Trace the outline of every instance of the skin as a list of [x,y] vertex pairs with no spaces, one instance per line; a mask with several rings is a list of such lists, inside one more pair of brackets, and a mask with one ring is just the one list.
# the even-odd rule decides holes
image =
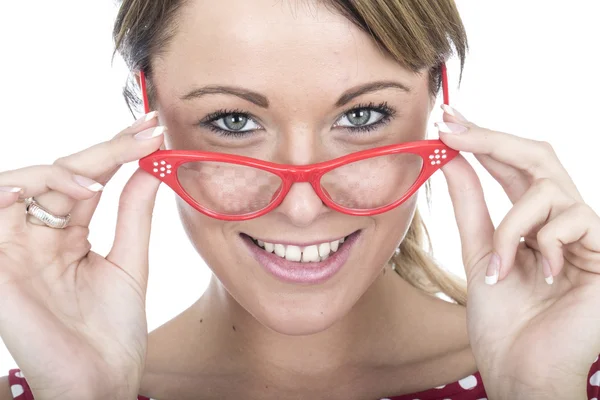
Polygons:
[[[302,397],[353,398],[382,397],[423,390],[457,380],[477,370],[468,343],[465,308],[422,294],[385,265],[406,233],[415,210],[417,195],[391,212],[369,217],[348,216],[325,207],[308,184],[296,184],[276,211],[250,221],[226,222],[207,217],[178,200],[179,213],[190,240],[214,273],[207,292],[184,313],[150,334],[148,358],[140,392],[158,398],[196,398],[199,393],[221,398],[243,394],[245,398],[285,398],[301,393]],[[160,124],[167,126],[165,149],[198,149],[240,154],[281,163],[304,165],[319,162],[362,149],[426,138],[427,122],[435,100],[428,93],[428,73],[414,74],[381,52],[370,37],[341,16],[313,2],[292,7],[266,0],[252,1],[228,0],[219,2],[193,1],[182,12],[177,33],[166,52],[153,65]],[[240,232],[272,242],[321,242],[345,236],[359,229],[363,234],[341,272],[321,285],[298,285],[280,282],[266,273],[253,258],[240,238]],[[220,109],[241,110],[257,118],[262,128],[245,139],[224,139],[210,130],[196,125],[199,120]],[[370,103],[386,103],[397,112],[387,124],[367,133],[352,134],[334,123],[351,108]],[[209,85],[232,85],[263,94],[269,101],[268,110],[230,94],[210,94],[197,99],[181,100],[192,89]],[[377,81],[397,81],[409,87],[410,92],[389,88],[363,94],[341,107],[335,105],[341,95],[363,84]]]

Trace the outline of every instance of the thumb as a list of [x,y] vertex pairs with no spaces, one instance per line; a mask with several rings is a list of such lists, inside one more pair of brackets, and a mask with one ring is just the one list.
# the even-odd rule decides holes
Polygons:
[[158,189],[161,182],[153,176],[138,168],[131,177],[125,186],[120,197],[118,216],[114,244],[106,259],[118,266],[132,277],[145,288],[148,278],[148,257],[152,215]]
[[[473,271],[475,265],[479,265],[481,260],[491,254],[493,250],[493,237],[495,229],[489,213],[480,181],[474,169],[462,155],[458,154],[453,160],[442,167],[448,186],[449,193],[452,201],[462,246],[462,256],[467,279],[471,279],[479,271]],[[486,261],[484,268],[488,265]]]

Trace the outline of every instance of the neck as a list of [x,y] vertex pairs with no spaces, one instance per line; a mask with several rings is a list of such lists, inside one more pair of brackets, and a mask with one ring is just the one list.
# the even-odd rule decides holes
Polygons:
[[237,303],[214,275],[205,296],[202,313],[207,313],[218,332],[214,337],[217,342],[213,344],[239,365],[245,365],[258,382],[276,382],[287,389],[315,384],[331,387],[331,382],[338,376],[345,376],[349,373],[379,370],[398,366],[403,363],[410,364],[422,358],[431,344],[419,330],[427,313],[423,311],[428,301],[434,301],[407,283],[389,267],[385,268],[365,293],[345,316],[324,330],[310,335],[294,336],[281,334],[264,326]]

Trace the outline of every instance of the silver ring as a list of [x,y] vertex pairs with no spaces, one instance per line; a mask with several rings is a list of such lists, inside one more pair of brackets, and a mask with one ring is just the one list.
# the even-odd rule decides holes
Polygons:
[[70,220],[71,216],[69,213],[65,216],[56,216],[40,205],[36,201],[33,197],[30,197],[23,200],[26,206],[26,214],[29,214],[43,222],[46,226],[57,229],[62,229],[66,228]]

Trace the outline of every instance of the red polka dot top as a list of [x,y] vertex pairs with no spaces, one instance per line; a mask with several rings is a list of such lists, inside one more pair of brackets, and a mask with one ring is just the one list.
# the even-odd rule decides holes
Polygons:
[[[417,393],[393,396],[372,400],[487,400],[487,396],[479,373],[475,373],[474,375],[470,375],[458,381]],[[9,371],[9,384],[14,400],[35,400],[24,376],[19,369],[14,369]],[[600,363],[597,357],[590,370],[588,377],[588,385],[587,390],[588,396],[588,400],[598,400],[600,391]],[[137,400],[159,400],[146,397],[140,395]]]

